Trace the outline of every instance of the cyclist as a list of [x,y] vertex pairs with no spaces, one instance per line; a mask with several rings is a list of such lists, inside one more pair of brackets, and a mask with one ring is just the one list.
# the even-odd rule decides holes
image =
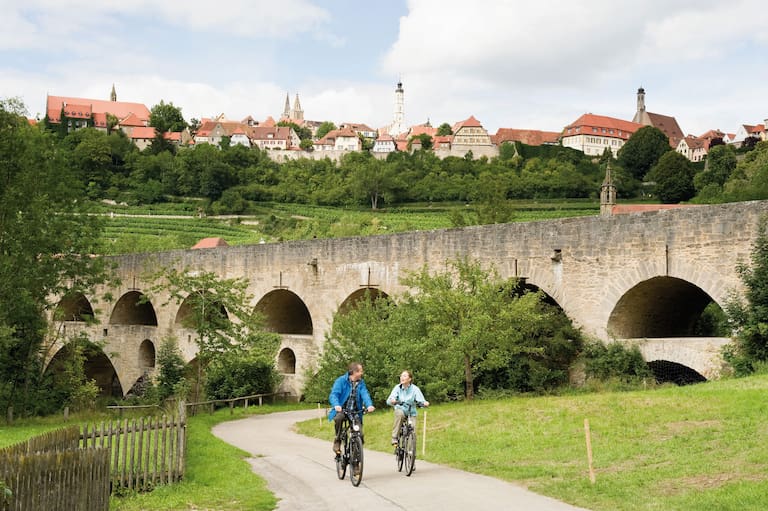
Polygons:
[[416,406],[403,406],[408,403],[412,405],[424,406],[428,407],[430,402],[426,401],[421,391],[416,385],[412,383],[413,376],[410,370],[404,370],[400,375],[400,383],[393,388],[387,400],[387,404],[394,407],[394,421],[391,441],[392,445],[397,445],[397,438],[400,427],[406,412],[412,416],[416,416]]
[[335,424],[335,437],[333,445],[333,450],[337,455],[341,453],[340,437],[345,416],[342,410],[358,411],[362,427],[362,416],[363,406],[369,413],[375,410],[369,393],[363,379],[363,365],[358,362],[351,362],[348,367],[348,372],[335,380],[329,395],[329,401],[332,408],[329,414],[329,421],[333,420]]

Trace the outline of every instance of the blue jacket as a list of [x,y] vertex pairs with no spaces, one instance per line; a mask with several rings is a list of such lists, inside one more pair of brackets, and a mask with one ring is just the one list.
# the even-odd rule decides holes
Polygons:
[[[410,384],[408,388],[403,388],[402,384],[397,384],[392,390],[387,399],[387,404],[403,411],[411,416],[417,416],[416,405],[425,403],[425,399],[420,389],[415,384]],[[390,401],[398,401],[402,403],[412,405],[411,407],[398,404],[394,406]]]
[[[337,413],[334,407],[339,405],[343,408],[351,393],[352,387],[348,374],[344,374],[336,379],[332,387],[329,397],[331,408],[329,415],[329,421],[333,420]],[[362,422],[362,410],[373,405],[370,395],[363,379],[361,379],[358,384],[356,399],[356,409],[361,410],[359,415]]]

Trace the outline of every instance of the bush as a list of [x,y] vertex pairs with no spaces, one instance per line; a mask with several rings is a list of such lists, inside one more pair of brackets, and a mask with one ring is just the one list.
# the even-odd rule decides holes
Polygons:
[[256,394],[272,393],[279,383],[279,377],[272,362],[256,356],[228,355],[219,358],[212,362],[208,368],[206,379],[206,393],[209,399],[226,399]]
[[582,353],[583,360],[585,367],[585,374],[587,381],[594,379],[608,381],[614,380],[627,383],[640,381],[644,379],[653,379],[654,375],[643,358],[637,346],[628,347],[617,342],[606,344],[599,341],[595,341],[586,344]]

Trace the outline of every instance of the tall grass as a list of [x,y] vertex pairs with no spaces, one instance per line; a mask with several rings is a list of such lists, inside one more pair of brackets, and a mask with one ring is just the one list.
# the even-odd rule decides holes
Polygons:
[[[768,419],[768,376],[757,376],[746,379],[718,381],[685,387],[663,387],[653,390],[550,397],[519,397],[502,400],[447,404],[428,409],[427,460],[519,483],[536,492],[597,511],[676,510],[768,510]],[[366,447],[389,452],[388,440],[391,423],[391,411],[366,417]],[[584,418],[590,421],[596,478],[594,485],[589,482],[584,429]],[[330,440],[330,428],[319,428],[316,420],[300,424],[301,432]]]

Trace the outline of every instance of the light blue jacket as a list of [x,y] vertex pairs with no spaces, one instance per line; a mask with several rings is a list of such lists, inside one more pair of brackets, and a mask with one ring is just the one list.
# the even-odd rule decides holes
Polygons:
[[[425,399],[420,389],[415,384],[410,384],[406,389],[401,384],[397,384],[392,390],[387,400],[387,404],[401,410],[406,414],[409,410],[411,416],[417,416],[416,404],[421,404],[425,402]],[[392,405],[392,401],[398,401],[402,403],[409,403],[414,406]]]
[[[329,421],[333,420],[337,413],[334,407],[339,405],[343,408],[351,393],[352,389],[352,385],[348,373],[336,379],[333,385],[329,396],[329,400],[331,408],[329,415],[328,414]],[[361,410],[365,408],[373,406],[371,398],[363,379],[361,379],[358,384],[356,399],[356,409]],[[358,415],[362,422],[362,410]]]

